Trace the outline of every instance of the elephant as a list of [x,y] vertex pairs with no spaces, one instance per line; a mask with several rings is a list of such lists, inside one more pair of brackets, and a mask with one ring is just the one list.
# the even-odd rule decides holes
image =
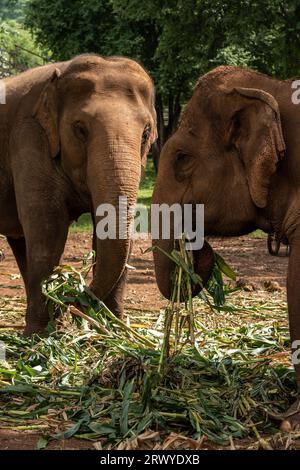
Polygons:
[[[126,269],[131,243],[130,237],[97,239],[95,228],[101,219],[97,214],[97,208],[102,204],[111,204],[116,210],[117,226],[120,213],[118,202],[120,196],[127,197],[128,208],[132,208],[136,201],[142,168],[145,164],[150,146],[156,139],[155,93],[153,82],[142,66],[131,59],[120,57],[103,57],[93,54],[84,54],[67,61],[50,64],[28,70],[18,75],[5,79],[6,103],[0,106],[0,233],[6,236],[24,280],[27,302],[25,336],[44,331],[49,319],[45,300],[41,288],[41,282],[51,274],[63,254],[70,223],[86,212],[92,213],[94,224],[93,245],[97,253],[91,289],[116,315],[122,316]],[[128,228],[133,217],[128,210],[126,222]]]
[[289,256],[289,246],[287,245],[284,253],[282,255],[280,252],[281,245],[281,241],[276,239],[276,235],[272,233],[270,233],[268,234],[267,243],[268,251],[270,255],[275,256]]
[[[287,292],[290,332],[294,365],[298,390],[298,400],[282,417],[281,429],[288,430],[300,428],[300,365],[299,356],[300,334],[300,135],[300,110],[297,106],[297,92],[294,80],[279,80],[250,69],[232,66],[220,66],[200,77],[183,113],[179,127],[163,147],[152,202],[154,204],[204,204],[204,225],[205,235],[236,236],[246,234],[256,229],[275,235],[276,240],[290,246],[287,282]],[[155,273],[158,286],[163,295],[170,297],[170,274],[174,267],[170,259],[157,248],[154,252]],[[194,253],[195,271],[200,274],[204,282],[209,278],[214,262],[212,251],[206,242],[203,249]],[[173,237],[166,241],[160,234],[153,241],[153,245],[170,253],[174,245]]]

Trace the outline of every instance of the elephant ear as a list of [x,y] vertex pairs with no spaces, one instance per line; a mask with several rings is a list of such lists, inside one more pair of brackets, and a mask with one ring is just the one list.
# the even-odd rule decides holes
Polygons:
[[277,164],[284,154],[286,148],[283,136],[278,103],[272,95],[260,89],[244,88],[236,87],[228,93],[233,96],[237,103],[237,108],[231,118],[228,135],[228,143],[236,147],[245,166],[251,196],[256,206],[263,209],[267,204],[269,188],[272,175],[276,172]]
[[60,144],[59,140],[58,123],[57,88],[57,83],[61,73],[57,68],[55,70],[50,79],[49,79],[40,95],[34,110],[33,116],[39,123],[44,130],[46,134],[49,146],[51,158],[55,158],[59,152]]
[[145,170],[147,159],[148,152],[149,152],[151,147],[155,142],[158,136],[157,129],[157,119],[154,101],[155,101],[155,98],[153,93],[153,100],[151,106],[151,114],[152,122],[148,124],[144,130],[142,138],[141,154],[141,158],[143,171]]

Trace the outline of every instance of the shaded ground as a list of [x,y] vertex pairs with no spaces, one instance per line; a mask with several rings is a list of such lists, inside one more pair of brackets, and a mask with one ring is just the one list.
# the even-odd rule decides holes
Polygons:
[[[285,281],[288,259],[284,257],[272,257],[267,253],[266,238],[238,237],[240,238],[215,238],[210,240],[214,249],[221,254],[237,273],[239,284],[243,286],[245,299],[257,297],[263,302],[274,301],[285,306]],[[129,282],[126,295],[125,304],[127,311],[144,312],[152,312],[153,317],[167,302],[162,299],[155,282],[151,252],[147,254],[142,253],[150,244],[150,240],[139,240],[135,244],[130,263],[132,267],[129,272]],[[23,324],[25,301],[25,295],[23,283],[19,275],[17,267],[11,252],[5,240],[0,237],[0,253],[4,252],[5,258],[0,265],[0,326],[14,326],[21,329]],[[36,448],[38,436],[35,431],[13,431],[0,428],[0,449],[32,449]],[[63,260],[64,264],[80,265],[82,257],[91,249],[91,239],[88,233],[71,233],[68,240]],[[48,448],[65,449],[95,449],[94,443],[76,439],[71,439],[66,441],[51,442]],[[247,440],[247,445],[252,442]]]
[[[13,431],[2,429],[0,429],[0,450],[29,450],[36,449],[37,445],[38,439],[40,435],[29,431]],[[91,449],[95,449],[95,448],[92,442],[72,438],[67,440],[53,441],[48,444],[47,449],[50,450],[72,450]]]

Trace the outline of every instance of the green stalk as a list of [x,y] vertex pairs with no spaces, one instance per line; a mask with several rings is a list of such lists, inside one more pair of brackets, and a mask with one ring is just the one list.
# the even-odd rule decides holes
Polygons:
[[179,325],[180,319],[180,311],[179,313],[180,306],[181,294],[182,286],[181,288],[182,281],[182,277],[183,271],[181,265],[178,270],[177,292],[177,303],[176,308],[175,335],[175,351],[177,351],[177,347],[180,339]]

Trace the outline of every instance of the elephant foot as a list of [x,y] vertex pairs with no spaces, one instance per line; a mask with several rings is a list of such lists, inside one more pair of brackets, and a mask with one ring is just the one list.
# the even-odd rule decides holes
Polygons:
[[124,311],[123,302],[113,296],[108,298],[104,301],[104,302],[108,309],[109,308],[115,315],[115,316],[121,319],[122,319],[124,315]]
[[289,409],[285,415],[280,427],[280,429],[284,432],[289,432],[293,431],[298,430],[300,429],[300,398],[298,398],[298,399]]
[[42,324],[39,323],[37,324],[26,325],[25,330],[24,328],[23,336],[27,337],[32,335],[35,334],[44,334],[48,323],[46,324]]

